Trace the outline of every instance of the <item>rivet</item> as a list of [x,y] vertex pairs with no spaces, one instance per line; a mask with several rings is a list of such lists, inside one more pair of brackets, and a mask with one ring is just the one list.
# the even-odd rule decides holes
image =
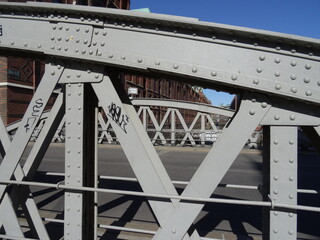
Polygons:
[[266,102],[262,102],[261,105],[262,108],[266,108],[268,104]]
[[254,115],[255,114],[255,110],[251,109],[249,112],[250,115]]
[[233,81],[237,80],[237,76],[236,75],[232,75],[231,78]]
[[291,66],[293,66],[293,67],[297,65],[297,62],[295,61],[291,61]]
[[293,181],[294,179],[293,175],[292,177],[291,175],[289,178],[290,181]]
[[87,34],[89,32],[89,28],[86,28],[85,31]]
[[67,225],[70,225],[70,222],[67,222]]
[[78,39],[76,39],[75,42],[78,43],[81,41]]
[[195,33],[193,33],[193,36],[196,37],[198,35]]
[[[81,96],[82,95],[81,92],[78,92],[78,96]],[[78,122],[78,124],[79,124],[79,123]]]
[[294,121],[296,117],[294,116],[296,115],[290,115],[290,120]]
[[70,193],[68,193],[67,196],[70,197]]
[[67,51],[68,51],[68,47],[65,47],[64,50]]
[[290,216],[288,217],[293,217],[295,215],[292,213],[287,214]]
[[289,140],[289,144],[292,145],[293,145],[295,141],[293,140]]
[[51,71],[51,75],[55,75],[55,71]]
[[155,64],[155,65],[159,66],[160,65],[160,61],[156,61]]
[[13,45],[14,45],[14,41],[11,41],[10,44]]
[[94,46],[98,45],[97,44],[96,40],[95,42],[94,40],[92,44],[94,45],[92,46]]
[[274,176],[274,180],[277,181],[279,179],[278,176]]
[[72,151],[69,149],[68,148],[67,153],[70,153]]
[[27,47],[29,45],[26,43],[24,43],[24,47]]
[[254,79],[253,82],[254,84],[258,85],[259,84],[259,80],[258,79]]
[[320,86],[320,80],[318,81],[317,82],[318,86]]
[[278,77],[282,74],[281,73],[277,71],[276,73],[275,71],[275,76]]
[[294,197],[291,193],[289,196],[289,199],[293,199]]
[[255,70],[259,73],[263,72],[262,71],[262,67],[261,69],[260,67]]
[[69,139],[71,139],[71,136],[69,135],[66,137]]
[[263,55],[262,55],[258,58],[262,61],[266,60],[265,59],[265,56]]
[[279,64],[281,61],[279,58],[276,58],[275,61],[275,63]]
[[121,59],[124,60],[127,58],[125,56],[121,56]]
[[138,60],[138,63],[142,63],[143,59],[142,61],[142,58],[138,58],[137,62]]
[[174,228],[170,231],[174,234],[176,233],[176,229]]
[[[55,46],[51,46],[51,49],[54,50],[55,48]],[[26,48],[26,45],[25,46]]]
[[279,162],[279,159],[278,158],[274,158],[274,162],[277,163]]
[[71,107],[68,107],[68,110],[71,110]]
[[195,73],[199,70],[195,67],[193,67],[192,70],[193,73]]
[[[71,232],[67,231],[67,235],[70,235],[70,233]],[[68,209],[68,211],[69,211],[69,210]]]
[[80,182],[80,179],[78,177],[77,182]]
[[81,121],[78,121],[78,125],[81,125]]
[[79,51],[78,47],[77,49],[76,47],[75,52],[78,53]]
[[97,31],[96,29],[94,32],[95,35],[98,35],[99,33],[98,29]]
[[297,89],[294,87],[292,87],[291,90],[292,91],[290,92],[297,93]]
[[280,116],[279,115],[275,115],[274,118],[275,120],[279,120],[280,118]]
[[86,39],[82,42],[85,44],[89,43],[88,42],[88,40]]
[[309,83],[310,82],[310,78],[309,77],[305,77],[304,80],[305,83]]
[[[217,72],[216,71],[212,71],[211,74],[211,76],[215,77],[216,75],[217,77]],[[320,81],[319,82],[320,84]],[[320,86],[320,85],[319,84],[319,86]]]
[[100,44],[101,46],[105,46],[105,42],[101,42]]
[[99,74],[95,74],[95,77],[96,79],[99,78]]
[[274,194],[278,194],[278,190],[276,188],[273,192]]
[[291,50],[292,53],[296,53],[296,50],[294,49]]
[[69,27],[65,27],[65,30],[68,31],[69,31]]
[[274,145],[278,145],[279,141],[278,140],[274,140],[274,143],[273,141]]
[[53,36],[51,36],[50,39],[53,40],[56,38]]
[[78,78],[82,77],[81,76],[81,74],[79,73],[75,76]]
[[78,163],[77,167],[80,168],[81,167]]
[[310,51],[309,56],[313,56],[313,53],[311,52]]
[[289,161],[290,163],[294,163],[294,159],[292,158],[290,158]]
[[305,67],[308,71],[309,70],[311,69],[311,65],[310,64],[306,64]]
[[113,58],[113,54],[109,54],[108,56],[109,58]]
[[61,30],[63,29],[63,26],[59,26],[58,29]]
[[78,150],[77,153],[80,154],[81,152],[81,150]]
[[86,52],[86,50],[84,49],[80,52],[83,54],[87,53]]
[[[55,30],[56,30],[56,26],[52,26],[52,29]],[[51,14],[51,16],[52,16],[52,15]]]
[[95,22],[98,23],[99,23],[100,20],[99,19],[95,19]]
[[282,48],[278,46],[277,48],[276,46],[276,50],[280,51],[281,49]]
[[[70,168],[70,164],[67,164],[67,167]],[[69,195],[70,197],[70,194]]]
[[81,136],[79,134],[78,139],[81,139]]
[[274,215],[277,216],[278,216],[278,212],[276,211],[274,211]]
[[311,96],[312,94],[313,93],[309,90],[308,90],[305,92],[306,96]]
[[78,110],[81,110],[81,106],[80,107],[79,105]]
[[258,47],[256,46],[258,46],[260,45],[256,42],[255,41],[254,46]]
[[70,207],[69,208],[68,206],[67,211],[70,211]]
[[289,235],[293,235],[293,231],[291,230],[287,233],[289,233]]
[[60,50],[61,50],[61,46],[58,46],[57,49]]
[[76,196],[79,198],[82,196],[79,194]]
[[102,36],[106,36],[107,35],[107,31],[104,30],[102,34],[104,35]]
[[79,32],[80,30],[80,28],[78,27],[76,27],[76,31]]
[[174,69],[178,69],[180,67],[176,64],[174,64],[173,67]]
[[273,229],[273,232],[276,233],[279,231],[277,229]]
[[68,18],[68,16],[63,17],[67,20]]
[[276,84],[275,88],[276,90],[280,90],[281,89],[281,85],[280,84]]
[[89,50],[89,54],[92,55],[93,54],[93,50]]
[[296,80],[297,76],[296,78],[296,75],[291,75],[291,79],[294,80]]
[[100,56],[102,56],[102,52],[98,51],[97,55]]

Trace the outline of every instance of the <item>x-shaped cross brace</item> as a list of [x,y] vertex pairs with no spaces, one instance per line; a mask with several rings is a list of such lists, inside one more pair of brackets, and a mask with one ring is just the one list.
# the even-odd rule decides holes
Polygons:
[[[105,76],[104,80],[100,83],[92,85],[102,106],[107,114],[110,110],[110,106],[116,106],[119,114],[119,118],[110,120],[113,128],[134,171],[144,192],[149,193],[173,195],[178,195],[160,159],[150,141],[133,107],[116,79],[111,81],[109,77]],[[269,109],[270,105],[254,100],[244,99],[239,111],[231,123],[225,130],[223,134],[204,160],[202,164],[184,191],[182,196],[193,197],[210,197],[213,192],[252,133]],[[168,239],[172,240],[191,239],[201,239],[195,230],[190,238],[187,232],[204,205],[202,204],[187,203],[172,199],[168,202],[162,201],[148,200],[160,224],[160,228],[153,239]],[[124,128],[117,119],[127,119],[123,122]]]

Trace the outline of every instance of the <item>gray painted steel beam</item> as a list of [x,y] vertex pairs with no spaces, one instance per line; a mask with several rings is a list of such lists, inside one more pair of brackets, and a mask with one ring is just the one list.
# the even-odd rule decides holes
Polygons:
[[230,90],[236,92],[249,89],[254,91],[291,99],[295,101],[304,101],[319,105],[320,101],[320,84],[318,78],[320,44],[319,40],[257,30],[207,23],[191,19],[152,14],[147,14],[98,8],[86,8],[78,6],[62,6],[55,4],[49,4],[29,3],[25,4],[9,3],[1,3],[2,11],[1,19],[2,29],[0,48],[12,52],[26,52],[83,61],[139,71],[155,75],[176,76],[194,82],[200,86],[215,86],[222,90]]

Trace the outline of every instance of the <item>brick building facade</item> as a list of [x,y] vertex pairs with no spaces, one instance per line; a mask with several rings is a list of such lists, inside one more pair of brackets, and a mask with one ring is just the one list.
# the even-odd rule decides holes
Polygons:
[[[6,125],[21,119],[44,72],[44,65],[42,62],[29,59],[12,57],[0,57],[0,114],[3,120]],[[163,79],[156,79],[126,74],[121,74],[122,79],[126,92],[130,88],[135,88],[139,91],[136,97],[147,98],[162,98],[188,101],[193,102],[210,103],[199,88],[196,90],[187,84],[178,82],[170,81]],[[123,9],[130,10],[130,0],[43,0],[42,2],[48,2],[84,5]],[[191,120],[195,113],[186,110],[182,113]],[[162,116],[162,109],[159,108],[156,115],[159,120]],[[53,96],[47,108],[50,108],[54,98]],[[16,0],[14,1],[8,0],[12,2],[25,2],[25,0]]]

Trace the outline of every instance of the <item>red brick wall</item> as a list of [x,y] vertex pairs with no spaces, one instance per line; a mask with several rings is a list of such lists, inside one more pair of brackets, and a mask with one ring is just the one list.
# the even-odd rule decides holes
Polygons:
[[[6,123],[7,125],[7,87],[3,86],[0,86],[0,115],[5,125]],[[7,58],[5,57],[0,57],[0,82],[6,82],[7,80]]]

